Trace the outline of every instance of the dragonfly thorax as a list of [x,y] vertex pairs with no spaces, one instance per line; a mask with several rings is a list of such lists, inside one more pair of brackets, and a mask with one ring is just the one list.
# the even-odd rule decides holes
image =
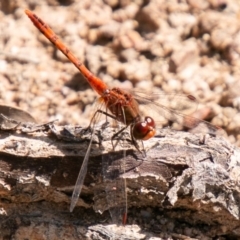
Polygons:
[[117,120],[121,122],[126,125],[131,125],[136,122],[137,119],[139,119],[139,107],[137,102],[132,96],[132,95],[125,92],[118,88],[114,88],[112,89],[107,89],[102,97],[101,97],[104,101],[107,108]]
[[153,137],[156,133],[156,129],[154,120],[151,117],[147,116],[146,116],[143,121],[140,120],[136,122],[133,124],[132,125],[131,132],[132,130],[132,135],[135,139],[140,140],[148,140],[148,139]]

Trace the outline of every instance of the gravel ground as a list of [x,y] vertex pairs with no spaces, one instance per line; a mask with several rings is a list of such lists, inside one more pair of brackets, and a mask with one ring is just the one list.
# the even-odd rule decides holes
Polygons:
[[162,90],[167,93],[175,92],[183,94],[192,94],[199,100],[199,106],[195,116],[210,121],[226,130],[230,141],[239,145],[240,110],[240,72],[239,68],[240,62],[239,54],[240,50],[240,24],[239,20],[240,2],[236,0],[222,1],[218,0],[200,1],[142,1],[113,0],[77,1],[66,0],[57,2],[53,0],[37,2],[36,1],[1,1],[0,22],[1,33],[0,42],[0,77],[1,85],[0,89],[1,103],[20,107],[33,115],[39,122],[43,122],[58,119],[60,124],[74,124],[87,125],[94,111],[92,106],[97,96],[75,68],[64,56],[51,45],[32,24],[24,13],[25,8],[31,9],[50,25],[59,36],[86,65],[90,70],[110,86],[118,86],[131,89],[143,89],[150,92]]

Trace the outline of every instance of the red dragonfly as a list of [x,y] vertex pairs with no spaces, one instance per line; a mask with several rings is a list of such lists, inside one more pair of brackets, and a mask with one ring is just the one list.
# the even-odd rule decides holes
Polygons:
[[[119,88],[115,88],[109,89],[107,85],[102,80],[95,76],[86,68],[82,62],[78,60],[75,56],[55,34],[46,23],[45,23],[37,16],[29,10],[24,11],[34,24],[45,36],[48,39],[72,62],[85,78],[91,86],[100,96],[100,102],[105,105],[105,111],[98,109],[95,113],[90,124],[93,128],[97,120],[96,116],[100,113],[108,116],[123,124],[125,126],[112,136],[112,141],[115,138],[126,129],[130,128],[131,141],[138,151],[141,151],[137,141],[140,140],[147,140],[153,137],[156,133],[156,124],[152,117],[148,116],[141,116],[139,108],[139,103],[152,104],[156,111],[163,112],[166,118],[172,121],[183,122],[184,125],[189,128],[193,128],[197,126],[201,123],[204,123],[210,133],[215,133],[218,129],[209,123],[174,111],[179,107],[166,107],[161,98],[158,103],[153,101],[160,98],[163,95],[153,94],[150,96],[145,94],[135,95],[129,93]],[[78,176],[71,199],[70,211],[72,212],[77,202],[82,189],[83,184],[87,171],[87,165],[91,147],[92,139],[91,139]],[[191,95],[179,96],[173,95],[183,103],[189,103],[193,106],[197,106],[197,100]],[[127,213],[127,209],[123,217],[123,223],[126,223]],[[180,105],[180,103],[176,101],[176,105]]]

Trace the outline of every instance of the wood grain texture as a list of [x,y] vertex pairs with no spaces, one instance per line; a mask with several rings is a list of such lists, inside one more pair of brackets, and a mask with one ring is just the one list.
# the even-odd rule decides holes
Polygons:
[[[104,236],[103,239],[111,238],[113,231],[116,239],[141,239],[148,236],[167,236],[172,237],[182,229],[181,235],[188,229],[197,232],[199,236],[215,237],[219,235],[240,237],[239,214],[239,149],[233,146],[222,137],[204,136],[190,133],[173,131],[169,129],[162,129],[155,138],[146,142],[145,146],[147,153],[146,158],[140,153],[135,151],[130,144],[125,158],[121,150],[112,152],[109,131],[100,128],[97,132],[92,149],[88,170],[81,196],[73,213],[69,213],[70,198],[88,143],[89,132],[78,136],[79,142],[75,142],[59,140],[51,132],[41,131],[29,134],[18,131],[1,131],[0,150],[0,175],[1,233],[11,229],[23,236],[23,232],[36,234],[36,227],[40,232],[49,233],[61,225],[60,237],[69,232],[72,239],[83,239],[89,237],[93,239],[94,234]],[[117,179],[127,178],[129,214],[127,227],[112,225],[108,212],[109,204],[106,199],[106,188],[107,182],[102,179],[102,165],[108,160],[106,172],[113,172]],[[68,129],[75,131],[80,129],[72,126],[59,127],[53,124],[54,128],[59,132]],[[116,171],[116,165],[122,167],[125,163],[125,171]],[[128,234],[127,229],[132,229]]]

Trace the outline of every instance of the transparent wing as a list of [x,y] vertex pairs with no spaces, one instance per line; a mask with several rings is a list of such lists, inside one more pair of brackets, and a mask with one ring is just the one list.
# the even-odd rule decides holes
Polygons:
[[70,208],[70,212],[72,212],[74,208],[75,207],[82,189],[84,180],[87,172],[87,166],[92,143],[92,136],[89,144],[88,147],[88,148],[83,161],[77,180],[75,184],[71,200]]
[[154,93],[148,94],[140,92],[133,92],[134,97],[140,105],[140,110],[144,112],[144,114],[152,117],[157,122],[163,122],[163,124],[167,124],[166,120],[174,123],[178,123],[179,125],[184,126],[190,129],[197,128],[197,132],[213,134],[220,133],[221,130],[222,129],[206,121],[190,116],[198,109],[198,102],[194,96],[190,95],[168,94],[160,93]]
[[91,121],[90,126],[92,128],[92,132],[90,141],[85,155],[84,158],[81,168],[76,181],[73,192],[71,200],[70,208],[70,212],[72,212],[77,203],[78,199],[82,189],[84,181],[87,171],[87,167],[90,153],[93,139],[93,134],[94,136],[95,132],[96,123],[100,121],[99,120],[102,114],[99,112],[97,111],[100,110],[105,106],[102,104],[101,97],[95,104],[94,110],[95,109],[94,114]]
[[150,104],[152,105],[157,104],[157,106],[167,110],[168,111],[172,111],[180,113],[185,112],[188,114],[190,114],[196,111],[199,103],[195,97],[191,95],[182,95],[174,93],[167,94],[162,92],[163,93],[154,93],[156,92],[145,93],[138,91],[134,91],[132,94],[139,104],[147,105]]
[[[120,176],[125,174],[126,168],[125,164],[126,150],[126,140],[125,131],[122,132],[121,131],[126,125],[118,122],[117,128],[117,132],[121,132],[118,136],[117,145],[114,147],[119,148],[119,146],[121,150],[111,154],[102,156],[102,165],[103,179],[106,185],[105,189],[107,205],[112,219],[112,222],[116,224],[126,224],[127,216],[128,205],[127,201],[127,187],[126,178],[123,178]],[[122,108],[122,114],[125,114]],[[121,162],[122,158],[124,160]]]
[[113,223],[117,224],[121,224],[123,223],[123,219],[127,211],[127,204],[126,183],[126,179],[121,178],[121,173],[122,175],[125,171],[125,167],[121,164],[120,164],[122,157],[124,157],[125,153],[124,149],[123,151],[119,151],[115,154],[107,155],[103,155],[102,159],[103,169],[103,178],[106,185],[105,189],[106,195],[106,199],[108,207],[112,220]]

